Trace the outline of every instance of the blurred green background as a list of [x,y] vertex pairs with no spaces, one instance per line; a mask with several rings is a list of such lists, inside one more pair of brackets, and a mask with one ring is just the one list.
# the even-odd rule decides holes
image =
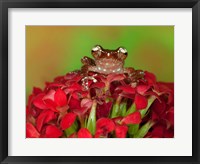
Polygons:
[[133,67],[136,69],[148,70],[156,75],[158,81],[170,82],[174,81],[174,26],[26,26],[26,93],[27,97],[31,93],[34,86],[44,88],[46,81],[52,81],[57,76],[63,75],[70,71],[77,69],[80,69],[81,65],[82,65],[80,61],[81,57],[86,56],[92,57],[91,53],[91,49],[94,45],[98,44],[107,49],[115,49],[121,46],[125,47],[128,51],[128,56],[125,62],[125,67]]

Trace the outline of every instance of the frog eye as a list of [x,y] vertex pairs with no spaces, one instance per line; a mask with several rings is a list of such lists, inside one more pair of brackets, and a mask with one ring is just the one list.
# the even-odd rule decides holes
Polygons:
[[93,47],[91,51],[92,55],[96,58],[100,56],[101,54],[102,49],[101,46],[97,45],[98,46]]
[[117,53],[118,51],[118,59],[123,60],[125,60],[128,54],[127,50],[125,48],[119,47]]
[[92,48],[92,52],[96,52],[101,50],[101,47],[98,45]]
[[118,53],[123,53],[121,54],[127,55],[128,53],[126,49],[121,47],[118,49]]

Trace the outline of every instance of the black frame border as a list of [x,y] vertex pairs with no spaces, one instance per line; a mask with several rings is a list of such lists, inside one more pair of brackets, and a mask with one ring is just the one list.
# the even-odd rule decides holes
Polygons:
[[[89,0],[0,0],[0,37],[0,60],[0,128],[0,161],[2,164],[17,163],[27,163],[31,164],[36,163],[38,164],[51,162],[52,163],[73,163],[77,164],[86,163],[96,163],[96,164],[104,162],[105,163],[138,163],[142,164],[147,163],[169,163],[176,164],[174,163],[195,164],[200,163],[200,114],[199,110],[200,101],[198,101],[200,92],[199,81],[200,83],[200,56],[199,58],[200,53],[199,49],[200,45],[200,29],[200,4],[199,0],[95,0],[97,1]],[[192,115],[192,156],[140,156],[132,157],[128,156],[126,157],[104,156],[103,158],[100,156],[70,156],[66,157],[52,156],[8,156],[8,86],[8,8],[192,8],[192,106],[193,110]]]

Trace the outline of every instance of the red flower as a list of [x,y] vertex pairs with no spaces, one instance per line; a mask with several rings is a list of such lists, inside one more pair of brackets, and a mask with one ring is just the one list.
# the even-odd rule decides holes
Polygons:
[[29,138],[36,138],[40,137],[40,134],[39,133],[34,126],[30,123],[26,123],[26,137]]
[[137,124],[141,123],[142,119],[141,121],[141,116],[140,112],[135,112],[131,114],[130,114],[122,119],[121,122],[125,124]]
[[93,83],[90,87],[90,89],[93,88],[104,88],[105,87],[105,83],[103,82],[95,82],[97,83]]
[[122,90],[124,93],[135,94],[135,88],[132,87],[128,85],[124,85],[126,86],[121,86],[117,87],[116,91],[117,90]]
[[156,76],[154,74],[147,71],[145,71],[145,78],[148,83],[148,85],[152,86],[152,85],[156,84]]
[[[105,82],[108,83],[110,83],[114,81],[120,81],[124,79],[125,77],[125,75],[123,74],[109,74],[106,78]],[[103,77],[102,80],[103,81],[104,81]]]
[[77,99],[72,97],[70,100],[69,105],[70,110],[78,115],[84,115],[87,111],[87,110],[91,108],[92,104],[93,101],[91,99],[87,98],[85,98],[81,100]]
[[35,95],[37,95],[43,92],[42,91],[40,88],[34,87],[33,88],[33,94]]
[[148,104],[147,98],[146,97],[139,94],[136,94],[135,99],[135,101],[136,109],[140,110],[146,108]]
[[65,92],[64,94],[64,90],[63,92],[60,88],[55,92],[54,99],[54,100],[57,106],[61,107],[66,105],[67,103],[67,98]]
[[72,84],[64,90],[66,94],[72,93],[71,94],[76,91],[81,91],[82,90],[82,86],[77,83],[74,83]]
[[120,96],[125,97],[131,99],[133,99],[136,92],[135,88],[131,87],[133,86],[127,85],[120,85],[122,86],[118,86],[115,91],[121,90],[123,92],[119,93]]
[[62,135],[62,131],[59,129],[54,125],[48,125],[46,128],[44,137],[47,138],[57,138],[61,136]]
[[[142,136],[140,137],[165,138],[170,138],[174,136],[174,84],[172,83],[157,82],[154,74],[147,71],[145,73],[144,78],[137,76],[137,69],[135,75],[136,80],[127,73],[116,74],[114,73],[108,75],[90,71],[85,75],[79,70],[64,75],[56,77],[53,82],[49,83],[47,82],[44,90],[34,87],[32,93],[29,97],[26,109],[26,137],[31,138],[57,138],[61,137],[76,138],[85,138],[100,137],[109,138],[114,137],[121,138]],[[149,121],[153,124],[147,126]]]
[[43,98],[45,95],[46,94],[42,93],[38,95],[37,95],[33,101],[33,105],[34,105],[39,109],[48,109],[48,106],[47,108],[45,101],[44,103]]
[[49,110],[46,110],[41,113],[40,114],[37,118],[36,121],[36,126],[39,132],[40,131],[41,131],[42,128],[44,124],[45,124],[56,118],[56,117],[53,111]]
[[76,114],[72,113],[67,113],[62,119],[60,125],[62,130],[64,130],[70,127],[74,122],[76,118]]
[[160,121],[157,125],[153,126],[151,132],[149,132],[146,136],[147,138],[151,137],[149,138],[173,138],[174,136],[174,129],[172,128],[167,128],[167,126],[161,122]]
[[108,133],[112,132],[115,128],[115,124],[114,123],[111,119],[105,118],[99,118],[96,124],[97,131],[96,129],[95,137],[107,137]]
[[80,100],[78,99],[76,99],[72,97],[70,100],[68,106],[69,104],[69,107],[71,110],[76,109],[80,109],[81,108],[80,104]]
[[112,107],[112,102],[105,103],[105,101],[102,105],[98,105],[97,110],[97,119],[104,117],[108,117]]
[[174,107],[171,107],[166,113],[166,118],[173,127],[174,125]]
[[145,85],[141,84],[142,85],[139,85],[136,87],[137,93],[141,94],[139,95],[144,95],[148,90],[150,87],[149,85]]
[[50,90],[46,95],[43,93],[42,93],[36,96],[34,100],[33,99],[33,103],[38,109],[42,109],[42,110],[46,109],[50,109],[55,112],[59,112],[58,111],[57,107],[62,107],[67,105],[67,98],[65,93],[59,88],[55,91],[54,90]]
[[115,133],[117,138],[126,138],[127,130],[128,132],[128,127],[124,125],[117,125],[115,129]]
[[92,138],[92,136],[90,132],[87,128],[81,128],[78,132],[77,136],[78,134],[78,138]]

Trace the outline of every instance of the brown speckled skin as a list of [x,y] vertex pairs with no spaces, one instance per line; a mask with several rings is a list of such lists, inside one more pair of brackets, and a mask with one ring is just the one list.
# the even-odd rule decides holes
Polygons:
[[138,78],[142,78],[144,75],[143,71],[137,70],[139,71],[135,71],[132,67],[124,68],[124,62],[127,56],[127,52],[122,52],[120,51],[120,47],[115,50],[112,50],[104,49],[100,46],[98,46],[99,49],[95,51],[92,50],[92,54],[94,58],[94,59],[84,56],[81,60],[81,61],[83,64],[81,70],[84,75],[87,75],[89,71],[91,71],[104,74],[107,75],[111,73],[115,73],[119,74],[123,73],[127,73],[129,76],[130,77],[138,79]]

